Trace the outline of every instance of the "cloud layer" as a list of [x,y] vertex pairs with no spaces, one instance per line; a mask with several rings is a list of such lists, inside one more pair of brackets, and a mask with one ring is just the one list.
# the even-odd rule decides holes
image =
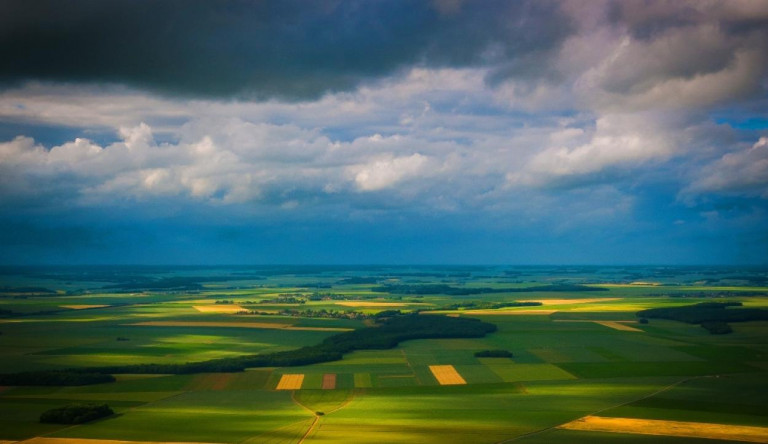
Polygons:
[[[768,189],[768,125],[763,118],[768,108],[768,6],[762,2],[570,1],[548,2],[356,2],[352,1],[100,2],[40,2],[35,9],[14,0],[0,5],[0,173],[0,224],[44,231],[46,217],[57,216],[78,230],[90,214],[120,214],[151,232],[153,222],[192,231],[260,223],[261,230],[312,230],[319,217],[331,224],[307,237],[318,240],[338,227],[379,234],[362,236],[384,248],[391,229],[412,233],[411,243],[433,229],[468,245],[471,236],[496,236],[530,246],[573,242],[589,233],[604,241],[593,250],[606,252],[611,245],[648,245],[644,260],[696,262],[706,248],[722,250],[730,262],[765,262]],[[680,254],[664,253],[662,246],[679,237]],[[181,211],[194,216],[189,221],[171,222]],[[455,261],[466,256],[454,250]],[[583,262],[600,256],[585,254]]]

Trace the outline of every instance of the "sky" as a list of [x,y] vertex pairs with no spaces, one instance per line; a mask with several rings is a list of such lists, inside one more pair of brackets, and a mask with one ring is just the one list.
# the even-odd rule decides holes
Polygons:
[[277,263],[387,264],[679,264],[768,265],[768,0],[483,1],[201,0],[5,0],[0,3],[0,264],[254,264]]

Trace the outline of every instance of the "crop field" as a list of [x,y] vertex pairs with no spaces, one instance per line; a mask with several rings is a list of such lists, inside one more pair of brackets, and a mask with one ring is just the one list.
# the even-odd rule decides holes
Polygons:
[[[137,270],[15,269],[1,273],[0,316],[0,378],[9,377],[0,386],[0,441],[63,444],[85,439],[139,442],[285,443],[341,442],[356,443],[452,443],[649,442],[660,437],[670,443],[768,442],[768,320],[729,321],[730,334],[713,334],[698,324],[636,315],[641,310],[726,302],[741,303],[722,310],[768,309],[768,271],[755,270],[622,267],[567,269],[555,267],[354,267],[257,267],[253,269],[167,269],[153,274]],[[309,352],[346,334],[381,330],[391,319],[415,319],[416,325],[446,315],[455,321],[476,320],[495,325],[495,331],[479,335],[415,336],[384,346],[354,346],[331,358],[248,364],[245,368],[185,367],[186,363],[235,362],[245,356],[279,357],[303,347]],[[74,403],[107,403],[115,415],[78,425],[39,423],[42,412]],[[96,381],[73,385],[45,378],[71,373],[107,372],[115,381]],[[188,287],[163,288],[170,277]]]
[[761,427],[676,421],[626,418],[610,418],[594,416],[587,416],[559,427],[571,430],[580,430],[662,436],[666,437],[670,436],[712,439],[732,439],[736,441],[763,443],[768,443],[768,427]]

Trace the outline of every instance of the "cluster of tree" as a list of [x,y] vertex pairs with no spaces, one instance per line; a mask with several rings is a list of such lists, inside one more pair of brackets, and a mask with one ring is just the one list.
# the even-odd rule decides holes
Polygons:
[[215,301],[215,304],[235,304],[235,301],[233,300],[229,300],[221,299]]
[[685,291],[687,292],[681,292],[661,294],[656,293],[651,296],[665,296],[675,298],[718,298],[741,297],[745,297],[764,296],[764,293],[751,291],[701,291],[691,292]]
[[95,371],[89,372],[76,369],[68,371],[43,371],[27,372],[8,374],[0,374],[0,385],[17,386],[77,386],[104,383],[114,382],[115,378],[110,374]]
[[743,306],[741,302],[705,302],[692,305],[676,307],[663,307],[644,310],[637,313],[637,317],[666,319],[701,325],[713,334],[723,334],[730,333],[731,329],[727,322],[739,322],[768,320],[768,310],[757,308],[735,308]]
[[307,296],[307,299],[311,301],[336,300],[344,300],[367,299],[372,298],[371,296],[363,295],[353,295],[339,294],[328,292],[316,292],[312,294]]
[[512,358],[513,354],[507,350],[498,349],[494,350],[489,350],[479,351],[474,354],[475,357],[480,357],[503,358]]
[[39,287],[12,287],[2,286],[0,289],[0,295],[5,295],[18,296],[22,295],[27,296],[42,295],[47,296],[56,295],[56,291],[47,288]]
[[0,309],[0,317],[6,317],[11,316],[15,313],[11,310],[7,309]]
[[[350,319],[358,320],[371,318],[373,316],[357,311],[342,311],[321,309],[319,310],[308,309],[304,310],[288,309],[283,309],[278,312],[279,315],[296,317],[317,318]],[[275,314],[256,310],[241,311],[237,314],[254,315]]]
[[553,284],[525,287],[494,288],[488,287],[457,287],[447,284],[421,284],[417,285],[403,284],[389,284],[380,286],[373,287],[371,291],[385,293],[422,295],[433,294],[441,294],[458,296],[495,293],[559,292],[607,291],[607,288],[572,284]]
[[259,303],[262,304],[305,304],[306,300],[302,294],[280,294],[277,298],[261,300]]
[[275,311],[270,311],[250,310],[242,310],[237,312],[234,314],[241,315],[264,315],[266,316],[275,315]]
[[719,335],[724,334],[728,334],[733,331],[730,325],[724,322],[718,321],[707,321],[701,323],[701,327],[705,329],[711,334]]
[[381,319],[402,315],[403,313],[399,310],[384,310],[377,312],[373,317],[377,319]]
[[443,307],[443,309],[449,309],[453,310],[464,309],[496,309],[508,307],[535,306],[539,306],[543,303],[534,301],[524,302],[501,302],[479,301],[472,301],[470,302],[465,302],[453,304]]
[[[393,348],[403,341],[414,339],[445,338],[468,338],[481,337],[496,330],[496,325],[470,318],[456,318],[434,315],[421,316],[417,314],[398,315],[393,312],[379,318],[376,326],[363,328],[338,334],[327,338],[319,344],[294,350],[257,355],[249,355],[231,358],[223,358],[199,362],[180,364],[144,364],[75,369],[69,371],[87,373],[102,373],[111,378],[111,373],[162,374],[183,374],[213,372],[235,372],[242,371],[246,368],[299,366],[341,360],[344,354],[356,350]],[[11,377],[15,375],[2,375]]]
[[49,410],[42,413],[40,417],[40,423],[67,424],[80,424],[113,415],[114,411],[106,404],[71,404],[64,407]]
[[654,308],[641,311],[637,313],[637,317],[667,319],[680,321],[688,323],[697,324],[710,321],[733,322],[739,322],[763,320],[768,320],[768,310],[757,308],[734,308],[743,306],[741,302],[705,302],[697,304],[675,307],[668,307]]

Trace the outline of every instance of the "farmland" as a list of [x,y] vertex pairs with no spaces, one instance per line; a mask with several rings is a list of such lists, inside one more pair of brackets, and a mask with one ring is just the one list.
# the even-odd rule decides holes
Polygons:
[[[429,325],[432,317],[476,319],[495,326],[495,331],[465,337],[406,339],[390,347],[345,347],[341,358],[305,365],[251,367],[236,372],[116,373],[113,382],[74,386],[12,385],[0,386],[0,441],[78,439],[156,442],[270,443],[355,442],[493,443],[500,442],[646,442],[658,437],[643,432],[651,427],[669,442],[768,441],[768,320],[730,322],[730,334],[712,334],[700,325],[668,319],[640,319],[637,311],[715,302],[740,302],[723,310],[768,309],[768,271],[757,269],[666,267],[265,267],[133,267],[3,268],[0,299],[0,371],[4,376],[26,372],[84,372],[146,364],[178,365],[286,352],[333,341],[353,332],[386,331],[391,320],[408,317]],[[39,422],[41,412],[75,403],[108,403],[116,415],[73,427]],[[664,432],[660,425],[713,431],[711,436]],[[482,350],[508,350],[512,357],[475,357]]]

